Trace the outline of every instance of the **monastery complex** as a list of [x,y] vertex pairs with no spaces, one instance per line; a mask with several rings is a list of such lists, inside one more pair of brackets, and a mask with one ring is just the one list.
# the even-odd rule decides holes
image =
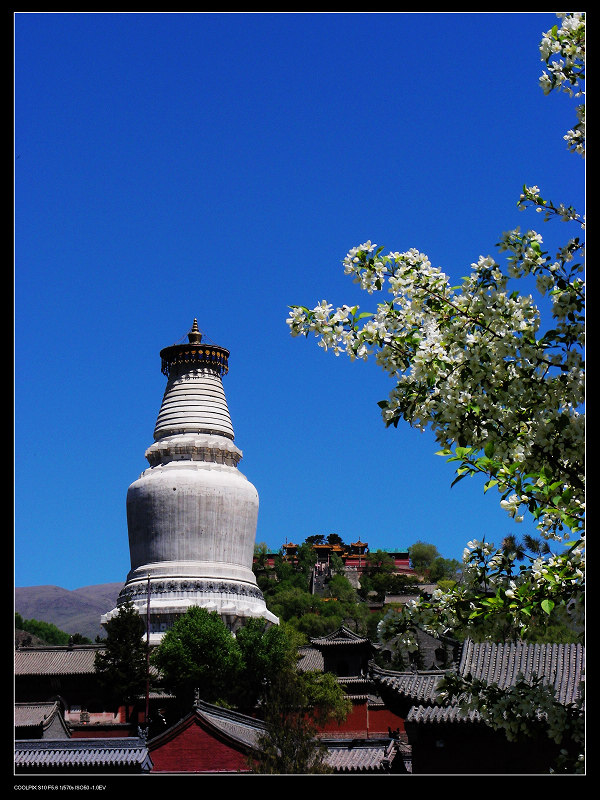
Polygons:
[[[252,569],[259,504],[258,491],[239,469],[243,453],[237,446],[223,386],[230,354],[225,348],[205,342],[195,319],[186,342],[165,347],[159,354],[166,385],[150,444],[144,454],[149,465],[126,490],[130,567],[116,605],[101,618],[106,627],[126,601],[131,601],[146,625],[149,647],[158,644],[177,618],[193,605],[217,612],[233,635],[250,619],[262,618],[268,626],[280,623],[268,609]],[[556,754],[550,741],[516,745],[489,728],[476,712],[465,715],[457,706],[441,704],[436,689],[448,668],[510,688],[520,675],[541,677],[553,686],[561,703],[569,704],[577,700],[586,658],[582,644],[546,645],[479,643],[423,634],[420,644],[421,662],[404,671],[385,670],[375,664],[376,644],[343,626],[331,634],[312,639],[298,652],[298,669],[333,673],[353,708],[344,723],[324,725],[318,736],[327,750],[327,763],[334,774],[416,774],[545,773]],[[102,644],[15,648],[15,775],[31,777],[62,777],[70,775],[185,775],[250,773],[264,725],[259,719],[203,702],[200,687],[196,698],[182,718],[159,729],[149,727],[149,720],[160,720],[173,698],[157,691],[129,707],[109,708],[104,703],[95,677],[94,658]],[[315,542],[316,573],[326,568],[334,556],[344,563],[347,574],[361,575],[369,543],[358,541],[349,545]],[[392,553],[397,573],[411,574],[408,550]],[[284,559],[294,562],[300,545],[286,542],[281,549]],[[271,565],[276,554],[265,554]]]

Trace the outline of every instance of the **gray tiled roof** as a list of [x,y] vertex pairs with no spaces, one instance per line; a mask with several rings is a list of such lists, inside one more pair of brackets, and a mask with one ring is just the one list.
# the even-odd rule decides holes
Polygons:
[[361,686],[368,687],[372,686],[372,681],[370,678],[363,676],[359,676],[349,675],[351,676],[337,675],[336,678],[338,682],[343,684],[347,686]]
[[298,663],[298,667],[300,671],[324,671],[325,665],[323,653],[323,648],[365,645],[374,650],[372,642],[367,638],[358,635],[344,626],[342,626],[333,632],[324,636],[310,639],[310,644],[300,647],[298,651],[299,658]]
[[47,702],[29,703],[15,703],[14,710],[14,719],[15,737],[20,738],[42,738],[51,740],[66,739],[70,737],[71,733],[69,727],[64,718],[62,704],[56,700]]
[[393,689],[396,693],[404,696],[410,700],[418,702],[435,703],[437,695],[437,685],[446,672],[441,670],[422,672],[396,672],[374,668],[373,673],[376,683]]
[[328,747],[328,753],[325,759],[326,763],[338,773],[383,772],[388,771],[396,751],[396,742],[389,739],[342,743],[322,741]]
[[478,722],[481,718],[478,711],[474,710],[466,712],[462,712],[458,706],[428,706],[418,705],[411,708],[406,718],[406,722],[429,723],[466,722]]
[[348,645],[367,644],[372,647],[371,641],[368,638],[362,637],[342,625],[340,628],[330,634],[321,637],[311,638],[311,644],[315,646],[344,645]]
[[499,688],[505,688],[514,684],[519,673],[523,674],[526,679],[530,679],[535,675],[554,687],[557,700],[564,704],[570,704],[578,698],[580,693],[580,683],[584,678],[585,649],[582,644],[530,644],[522,642],[512,643],[476,643],[466,639],[463,649],[458,672],[464,676],[470,674],[475,678],[498,684]]
[[14,721],[15,727],[21,727],[38,726],[42,725],[50,718],[59,711],[60,705],[57,700],[52,702],[26,703],[15,703],[14,710]]
[[247,747],[256,747],[259,736],[265,732],[265,726],[261,721],[234,711],[209,704],[202,701],[196,701],[196,712],[214,729],[226,735],[232,739]]
[[[535,675],[555,687],[557,699],[564,704],[570,703],[579,697],[580,683],[584,678],[585,650],[581,644],[547,644],[474,642],[465,640],[457,670],[460,675],[473,677],[506,688],[514,684],[520,672],[529,680]],[[373,676],[377,682],[392,688],[400,694],[419,702],[435,702],[437,685],[445,673],[445,670],[399,672],[373,667]]]
[[201,700],[197,699],[191,711],[170,727],[151,739],[148,744],[151,753],[165,741],[170,739],[186,726],[195,718],[201,721],[201,724],[216,734],[218,738],[227,740],[234,745],[239,745],[245,750],[257,748],[259,736],[266,731],[264,723],[257,719],[223,707],[213,705]]
[[[510,643],[478,643],[465,639],[457,669],[459,675],[472,677],[503,688],[512,687],[521,673],[528,681],[535,675],[554,687],[557,700],[564,704],[570,704],[580,697],[580,683],[584,680],[585,650],[582,644],[531,644],[522,642]],[[453,722],[474,722],[481,719],[476,711],[462,713],[456,705],[440,706],[437,700],[437,686],[445,674],[445,670],[409,672],[396,672],[373,666],[372,671],[375,683],[390,689],[414,703],[407,715],[406,722],[430,723]]]
[[15,768],[80,768],[110,770],[111,768],[136,767],[146,772],[152,767],[145,741],[134,736],[126,738],[113,738],[54,740],[19,740],[15,742]]
[[321,651],[313,647],[307,645],[299,648],[298,653],[299,657],[298,662],[298,669],[301,671],[324,671],[324,659]]
[[90,645],[73,647],[20,648],[15,650],[14,672],[15,676],[36,675],[59,675],[94,674],[94,665],[95,655],[101,647]]
[[[18,678],[24,678],[28,676],[54,676],[95,675],[95,657],[97,652],[104,652],[104,647],[97,645],[81,645],[73,647],[64,646],[32,648],[20,648],[15,650],[14,669],[14,675]],[[169,697],[168,693],[161,691],[152,691],[151,696]],[[151,664],[150,668],[151,674],[156,675],[158,670]]]

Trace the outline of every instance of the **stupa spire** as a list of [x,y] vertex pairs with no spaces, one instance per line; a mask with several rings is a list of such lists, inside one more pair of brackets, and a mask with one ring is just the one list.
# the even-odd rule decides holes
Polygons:
[[234,439],[234,432],[222,383],[222,376],[228,372],[229,351],[220,346],[204,343],[195,318],[186,343],[175,344],[161,350],[161,371],[169,378],[154,432],[155,440],[184,433],[215,434]]
[[189,343],[194,344],[200,344],[202,340],[202,334],[198,328],[197,320],[198,319],[194,318],[192,327],[188,335],[188,339]]

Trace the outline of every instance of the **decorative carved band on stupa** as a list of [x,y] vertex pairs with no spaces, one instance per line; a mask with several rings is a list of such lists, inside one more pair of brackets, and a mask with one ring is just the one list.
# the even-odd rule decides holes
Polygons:
[[161,371],[168,377],[176,366],[183,365],[187,368],[206,368],[222,376],[228,372],[228,365],[229,351],[221,346],[202,343],[202,333],[198,330],[197,320],[194,319],[192,328],[188,334],[188,343],[175,344],[160,351],[161,361]]

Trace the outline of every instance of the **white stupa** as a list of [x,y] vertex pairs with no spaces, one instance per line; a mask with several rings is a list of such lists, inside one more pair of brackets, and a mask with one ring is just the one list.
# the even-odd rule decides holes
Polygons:
[[105,624],[117,614],[122,603],[130,598],[145,622],[149,606],[151,643],[158,643],[173,622],[191,606],[198,606],[218,612],[233,633],[249,618],[264,618],[269,624],[278,624],[278,618],[268,611],[252,569],[259,503],[257,490],[237,468],[243,454],[234,443],[234,433],[222,382],[222,375],[227,373],[229,352],[220,346],[204,344],[195,319],[186,344],[174,344],[161,351],[162,369],[168,381],[154,431],[154,442],[144,454],[150,465],[129,488],[127,496],[127,515],[131,568],[114,610],[103,616],[100,621]]

